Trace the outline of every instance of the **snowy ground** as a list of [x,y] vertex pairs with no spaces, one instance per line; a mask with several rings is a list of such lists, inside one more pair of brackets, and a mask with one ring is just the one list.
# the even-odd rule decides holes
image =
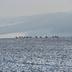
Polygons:
[[0,39],[0,72],[72,72],[72,38],[60,38],[56,39],[50,38],[36,38],[38,39],[34,38],[26,38],[24,39]]

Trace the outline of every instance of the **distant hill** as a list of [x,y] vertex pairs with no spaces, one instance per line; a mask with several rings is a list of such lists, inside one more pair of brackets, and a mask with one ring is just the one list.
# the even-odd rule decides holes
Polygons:
[[0,30],[1,34],[3,32],[26,32],[31,35],[38,34],[36,35],[41,35],[45,34],[52,35],[56,34],[57,35],[68,35],[66,36],[71,35],[72,35],[72,13],[52,13],[50,14],[40,15],[26,16],[17,17],[11,18],[0,18]]

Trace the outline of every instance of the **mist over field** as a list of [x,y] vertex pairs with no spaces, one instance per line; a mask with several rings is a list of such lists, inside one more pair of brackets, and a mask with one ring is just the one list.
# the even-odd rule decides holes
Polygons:
[[38,35],[50,35],[48,36],[52,35],[67,36],[72,36],[72,13],[60,12],[62,13],[52,13],[39,15],[27,16],[14,17],[10,18],[0,18],[0,33],[4,33],[13,32],[11,33],[20,32],[27,32],[28,34],[33,36]]

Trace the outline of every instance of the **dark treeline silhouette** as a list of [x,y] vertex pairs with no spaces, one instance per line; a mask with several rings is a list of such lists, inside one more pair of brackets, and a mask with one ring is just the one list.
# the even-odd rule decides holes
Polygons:
[[[18,36],[20,37],[16,37],[16,39],[22,39],[27,38],[25,39],[32,38],[37,38],[35,39],[40,38],[50,38],[47,36],[43,36],[45,37],[39,36],[40,37],[36,36],[34,37],[30,36],[26,36],[22,37],[24,36]],[[59,36],[52,36],[52,38],[59,38]]]

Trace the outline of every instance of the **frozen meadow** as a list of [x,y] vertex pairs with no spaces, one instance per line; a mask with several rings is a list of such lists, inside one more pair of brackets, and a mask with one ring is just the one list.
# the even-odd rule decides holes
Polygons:
[[0,39],[0,72],[72,72],[72,39],[71,37],[65,38],[67,37],[54,38],[48,37],[50,38],[30,38],[18,39],[14,38],[4,39]]

